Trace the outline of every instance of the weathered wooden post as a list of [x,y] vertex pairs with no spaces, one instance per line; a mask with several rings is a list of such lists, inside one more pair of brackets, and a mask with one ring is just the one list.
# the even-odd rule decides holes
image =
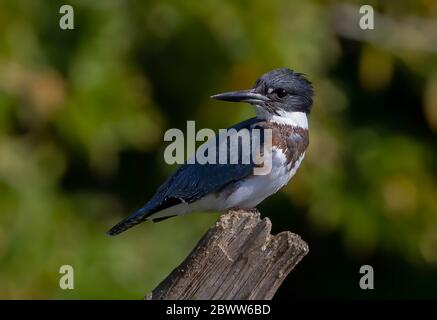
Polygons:
[[280,233],[274,236],[270,234],[271,230],[271,223],[268,218],[260,219],[260,213],[255,209],[245,210],[239,209],[237,210],[230,210],[219,218],[215,225],[206,233],[188,257],[159,284],[146,298],[152,300],[162,299],[166,300],[229,299],[271,299],[281,284],[289,273],[309,251],[308,246],[299,236],[288,231]]

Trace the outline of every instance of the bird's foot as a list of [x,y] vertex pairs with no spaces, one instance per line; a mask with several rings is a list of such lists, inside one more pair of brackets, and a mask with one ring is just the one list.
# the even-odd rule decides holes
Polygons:
[[254,213],[258,212],[257,208],[252,207],[248,208],[244,207],[233,207],[231,208],[230,208],[226,211],[244,211],[252,213]]

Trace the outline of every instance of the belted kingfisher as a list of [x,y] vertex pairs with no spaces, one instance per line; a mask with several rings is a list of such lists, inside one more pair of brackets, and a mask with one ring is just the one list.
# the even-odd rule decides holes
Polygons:
[[[271,171],[265,175],[253,175],[253,169],[258,165],[253,162],[232,164],[228,163],[202,164],[196,162],[192,164],[185,163],[178,168],[158,189],[154,196],[140,209],[120,222],[108,231],[108,235],[116,235],[146,220],[156,222],[173,216],[186,214],[196,211],[221,211],[233,208],[253,208],[265,199],[287,184],[297,171],[304,157],[309,140],[307,115],[311,112],[313,93],[312,83],[302,74],[286,68],[281,68],[266,73],[259,78],[252,89],[223,93],[212,96],[213,99],[235,102],[245,102],[254,106],[257,116],[237,124],[227,130],[232,128],[237,133],[243,129],[251,131],[255,129],[270,129],[272,141],[271,154]],[[211,143],[220,143],[217,135]]]

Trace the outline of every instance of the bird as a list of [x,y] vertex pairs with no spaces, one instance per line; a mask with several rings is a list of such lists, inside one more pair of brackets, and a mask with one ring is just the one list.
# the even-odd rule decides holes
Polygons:
[[[288,68],[280,68],[268,72],[259,77],[251,89],[228,92],[214,95],[210,98],[223,101],[248,103],[254,107],[256,116],[230,127],[227,131],[237,134],[244,129],[254,133],[255,128],[261,131],[269,129],[271,133],[271,167],[267,174],[254,175],[254,170],[258,165],[254,160],[244,163],[208,163],[202,164],[198,162],[190,163],[186,161],[159,187],[153,197],[142,207],[118,223],[106,233],[112,236],[117,235],[146,220],[157,222],[176,216],[194,212],[223,211],[237,208],[252,209],[286,185],[295,174],[304,158],[309,142],[308,117],[312,108],[314,92],[312,84],[305,75]],[[204,143],[210,145],[215,143],[218,147],[225,140],[219,140],[219,134]],[[242,157],[244,152],[239,139],[237,156]],[[200,146],[195,154],[205,149]],[[263,134],[259,143],[264,143]]]

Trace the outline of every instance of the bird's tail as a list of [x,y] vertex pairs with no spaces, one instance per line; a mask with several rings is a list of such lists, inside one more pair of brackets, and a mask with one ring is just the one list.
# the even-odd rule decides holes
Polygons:
[[141,208],[128,217],[124,219],[117,224],[108,231],[107,232],[108,236],[113,236],[117,235],[121,233],[142,222],[147,219],[149,213],[145,208]]

